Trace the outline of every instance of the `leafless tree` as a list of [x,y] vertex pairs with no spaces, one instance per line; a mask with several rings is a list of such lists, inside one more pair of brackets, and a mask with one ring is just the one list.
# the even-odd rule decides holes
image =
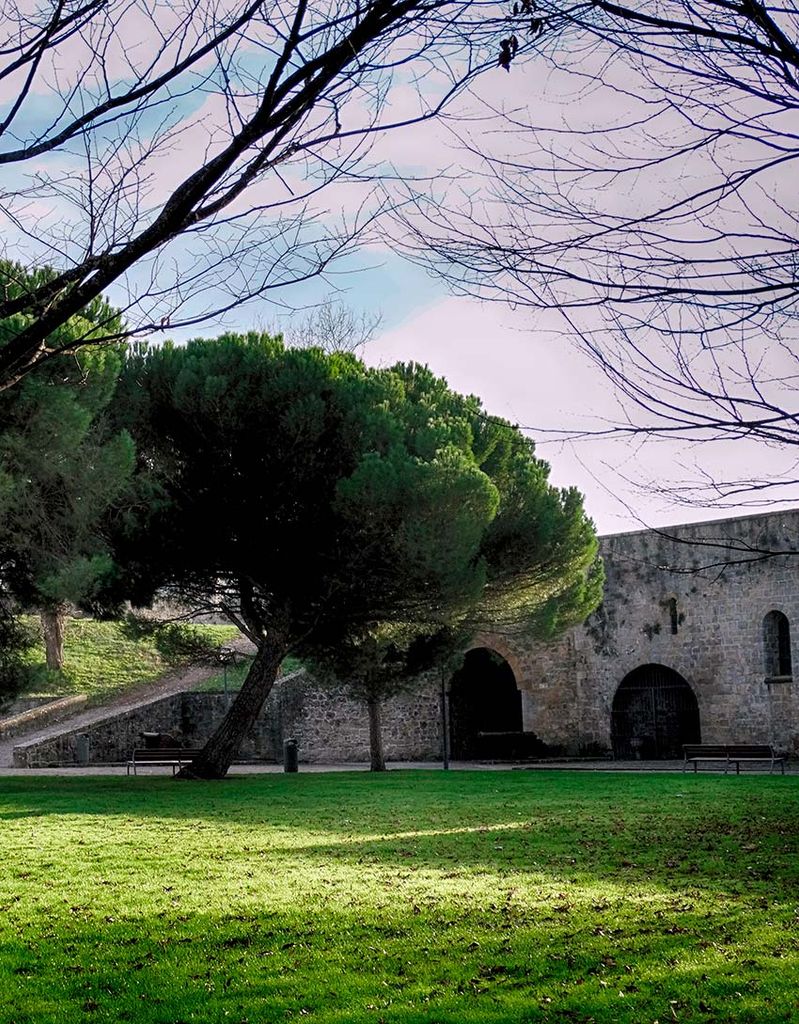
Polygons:
[[[539,35],[538,79],[518,74],[519,110],[504,116],[506,131],[489,147],[483,129],[487,118],[495,124],[500,111],[488,103],[482,115],[461,125],[460,137],[483,182],[415,205],[404,221],[413,231],[412,252],[446,277],[457,290],[540,310],[559,310],[565,332],[580,343],[621,393],[627,418],[608,427],[607,433],[692,440],[747,439],[780,449],[799,444],[799,228],[795,178],[799,170],[799,6],[757,0],[660,0],[631,4],[592,0],[567,6],[546,0],[532,11],[514,3],[514,21]],[[769,502],[798,489],[799,468],[789,466],[775,478],[758,466],[701,482],[689,492],[691,500]]]
[[[382,170],[367,160],[371,141],[387,130],[431,119],[482,70],[496,68],[507,17],[506,6],[483,0],[275,0],[21,0],[0,0],[0,218],[7,256],[27,266],[53,265],[60,273],[32,290],[8,286],[0,297],[0,386],[6,386],[47,353],[47,335],[114,282],[123,282],[130,296],[126,311],[133,334],[172,331],[222,316],[230,307],[320,274],[362,237],[382,210],[382,201],[368,190]],[[394,85],[402,87],[402,102],[394,102]]]
[[359,352],[374,336],[382,321],[381,315],[363,310],[358,311],[342,302],[329,299],[291,318],[285,326],[275,324],[271,333],[281,333],[287,345],[294,347],[318,347],[327,352]]

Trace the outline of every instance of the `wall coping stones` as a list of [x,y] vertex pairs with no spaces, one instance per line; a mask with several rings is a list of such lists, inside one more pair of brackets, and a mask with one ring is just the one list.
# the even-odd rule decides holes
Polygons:
[[34,708],[0,720],[0,738],[10,738],[30,731],[34,729],[56,723],[71,716],[88,702],[88,694],[79,694],[53,700]]

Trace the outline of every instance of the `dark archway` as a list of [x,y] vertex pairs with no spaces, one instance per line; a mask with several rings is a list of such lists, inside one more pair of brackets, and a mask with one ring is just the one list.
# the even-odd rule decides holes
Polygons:
[[620,759],[666,759],[682,757],[682,744],[701,742],[700,720],[698,704],[692,688],[678,672],[658,664],[646,664],[629,673],[619,685],[613,701],[611,733],[614,756]]
[[512,669],[504,658],[488,648],[482,647],[467,651],[462,667],[452,676],[450,691],[450,747],[453,758],[466,760],[480,757],[497,758],[514,758],[519,756],[523,737],[521,698]]

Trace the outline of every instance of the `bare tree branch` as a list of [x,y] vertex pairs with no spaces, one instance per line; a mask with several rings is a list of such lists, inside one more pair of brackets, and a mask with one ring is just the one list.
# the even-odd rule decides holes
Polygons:
[[[753,0],[664,0],[637,4],[592,0],[568,6],[546,2],[535,9],[535,19],[545,26],[537,60],[554,95],[560,88],[580,98],[570,106],[540,103],[509,113],[487,103],[482,116],[455,129],[480,181],[432,198],[408,195],[401,218],[412,256],[445,277],[456,291],[532,309],[560,311],[568,331],[614,385],[629,418],[588,433],[692,440],[748,439],[779,448],[799,444],[799,238],[794,187],[799,166],[799,8]],[[705,481],[707,500],[776,491],[795,482],[732,472],[728,480]],[[518,24],[531,16],[515,7]],[[489,145],[485,125],[495,126]]]
[[[56,266],[60,273],[31,291],[0,297],[0,387],[9,385],[47,354],[47,339],[52,331],[115,282],[124,281],[131,296],[126,312],[135,334],[220,316],[229,305],[323,272],[385,207],[385,197],[367,187],[391,168],[366,164],[371,141],[386,131],[416,125],[435,117],[479,73],[496,66],[499,38],[507,23],[505,6],[484,0],[351,0],[310,6],[306,0],[240,1],[51,0],[32,14],[8,5],[0,40],[0,85],[11,99],[0,111],[0,223],[4,223],[7,253],[25,264]],[[419,101],[416,108],[389,118],[388,100],[394,84],[403,85],[415,82]],[[350,208],[331,199],[332,210],[310,205],[323,191],[351,187]],[[54,114],[47,121],[36,102],[44,93]],[[239,294],[218,300],[235,275]],[[430,101],[421,96],[420,83],[430,80]],[[203,313],[197,312],[201,292],[208,298]]]

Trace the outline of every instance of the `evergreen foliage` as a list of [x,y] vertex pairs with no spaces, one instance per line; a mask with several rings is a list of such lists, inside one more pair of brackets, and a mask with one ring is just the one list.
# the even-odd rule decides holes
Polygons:
[[4,596],[0,600],[0,707],[5,700],[15,696],[25,685],[29,677],[29,669],[25,659],[25,653],[31,642],[31,631],[19,616],[15,615],[9,601]]
[[[117,413],[136,441],[146,498],[129,518],[118,545],[126,567],[125,587],[144,605],[160,589],[195,607],[219,607],[255,641],[258,651],[248,677],[223,724],[191,771],[211,778],[223,774],[269,692],[279,664],[288,653],[304,657],[334,648],[346,636],[366,636],[379,624],[423,631],[457,625],[477,606],[488,616],[501,609],[505,622],[527,619],[534,602],[545,629],[584,613],[597,595],[596,539],[575,492],[560,493],[546,484],[547,466],[533,458],[531,446],[510,426],[483,416],[477,399],[463,399],[422,367],[370,370],[350,354],[286,349],[278,339],[255,333],[132,352],[123,371]],[[524,596],[511,589],[510,561],[523,556]],[[534,558],[526,552],[534,521],[539,523]],[[507,527],[498,513],[507,494]],[[528,523],[527,541],[516,535]]]
[[[477,469],[489,479],[498,496],[494,515],[481,531],[476,557],[484,585],[471,599],[450,607],[430,606],[426,623],[374,623],[364,630],[357,624],[330,646],[312,653],[309,667],[323,681],[341,681],[355,699],[363,702],[369,709],[371,760],[374,771],[386,768],[380,733],[380,703],[420,684],[424,672],[435,667],[452,669],[454,658],[478,630],[514,630],[542,640],[583,619],[600,603],[603,579],[592,523],[584,515],[581,496],[575,489],[560,491],[548,484],[549,466],[535,456],[533,443],[508,422],[485,414],[478,399],[454,393],[425,367],[399,365],[392,372],[403,379],[408,402],[405,408],[407,426],[431,453],[457,438],[461,448],[471,453]],[[446,410],[446,417],[438,420],[426,418],[431,409]]]
[[[48,356],[14,387],[0,392],[0,544],[3,583],[19,603],[42,612],[47,636],[49,614],[63,644],[63,614],[66,603],[87,603],[113,571],[112,557],[101,528],[102,519],[127,487],[133,467],[132,439],[125,432],[107,434],[103,417],[113,394],[122,359],[120,348],[85,346],[94,329],[105,338],[109,330],[122,331],[121,316],[98,298],[47,337]],[[54,272],[46,270],[28,271],[4,260],[0,265],[0,290],[11,296],[45,282]],[[0,349],[24,329],[30,317],[19,313],[0,322]],[[59,668],[57,650],[47,651],[50,667]],[[70,355],[70,346],[79,338],[82,348]]]

